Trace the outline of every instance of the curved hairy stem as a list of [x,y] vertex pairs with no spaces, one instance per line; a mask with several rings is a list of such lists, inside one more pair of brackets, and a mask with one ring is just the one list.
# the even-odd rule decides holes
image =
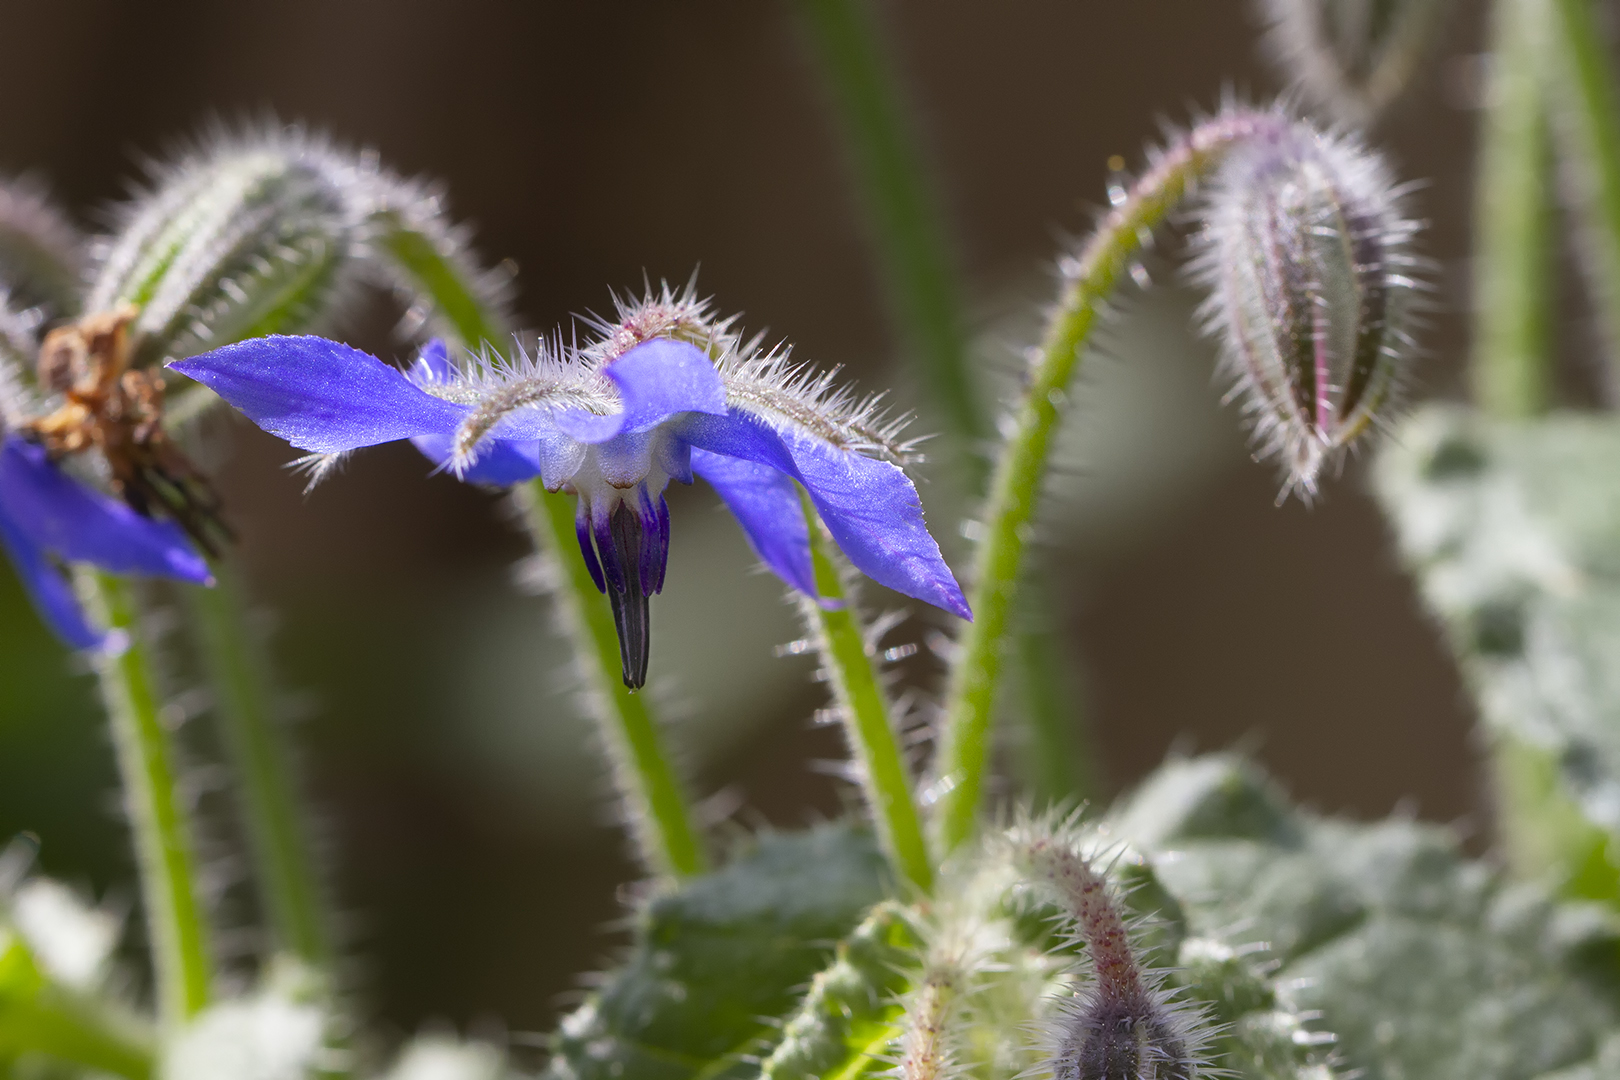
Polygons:
[[926,893],[932,890],[933,870],[913,795],[911,778],[891,720],[888,696],[881,683],[860,620],[847,595],[843,574],[834,559],[811,501],[800,492],[808,529],[816,588],[829,607],[807,597],[801,599],[802,610],[815,635],[823,663],[829,677],[849,745],[859,771],[859,782],[884,850],[898,877]]
[[643,694],[629,692],[622,680],[618,636],[607,600],[600,595],[576,547],[574,497],[547,491],[538,478],[519,490],[537,548],[551,557],[555,570],[554,602],[575,649],[578,666],[612,766],[616,786],[625,803],[629,825],[644,863],[656,872],[681,877],[705,870],[706,857],[681,784],[663,747],[663,740]]
[[324,966],[333,959],[320,880],[302,812],[290,756],[273,712],[275,696],[264,646],[251,629],[239,575],[233,567],[215,565],[216,587],[186,589],[189,609],[206,672],[215,696],[214,706],[237,780],[235,790],[248,834],[258,890],[277,945],[313,965]]
[[1476,402],[1487,412],[1503,417],[1525,417],[1544,412],[1552,391],[1550,336],[1552,257],[1552,159],[1540,65],[1545,28],[1539,24],[1538,4],[1520,0],[1499,0],[1493,5],[1490,104],[1483,124],[1476,185],[1476,243],[1472,378]]
[[1280,114],[1234,110],[1204,123],[1175,142],[1109,214],[1075,260],[1065,261],[1063,289],[1028,373],[1025,392],[994,473],[970,599],[975,619],[964,632],[948,683],[941,743],[931,795],[939,801],[936,850],[946,855],[972,833],[989,755],[991,716],[1002,671],[1003,651],[1026,550],[1026,534],[1035,512],[1064,395],[1101,304],[1146,236],[1182,198],[1191,183],[1208,171],[1231,146],[1258,133],[1273,131],[1288,123]]
[[179,786],[176,759],[162,712],[148,643],[143,640],[137,616],[139,608],[130,583],[113,575],[83,570],[79,579],[96,615],[108,629],[127,636],[128,646],[120,655],[99,655],[95,664],[110,723],[140,875],[160,1016],[166,1026],[175,1026],[199,1012],[209,1002],[212,971],[210,934],[200,897],[192,823]]

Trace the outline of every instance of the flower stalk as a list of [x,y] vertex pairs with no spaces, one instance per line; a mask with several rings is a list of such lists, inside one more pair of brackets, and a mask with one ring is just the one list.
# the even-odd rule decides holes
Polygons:
[[621,652],[612,612],[577,553],[575,500],[567,494],[548,492],[539,478],[518,489],[537,550],[547,557],[555,569],[554,601],[570,639],[612,768],[616,787],[626,804],[628,824],[643,862],[656,873],[677,877],[689,876],[706,870],[707,859],[682,786],[663,745],[663,737],[644,696],[627,689],[621,677]]
[[963,308],[938,204],[927,183],[922,154],[908,128],[901,93],[887,68],[871,9],[857,0],[800,0],[798,7],[835,104],[858,187],[873,227],[874,245],[891,300],[895,322],[945,418],[970,487],[979,490],[986,479],[985,459],[974,450],[993,431],[982,395],[974,384],[960,314]]
[[128,641],[119,654],[107,649],[97,655],[96,668],[109,719],[139,868],[160,1018],[166,1027],[175,1027],[204,1009],[211,997],[212,955],[209,930],[201,899],[193,827],[180,788],[175,753],[161,709],[149,643],[143,639],[134,589],[127,580],[105,573],[85,569],[79,579],[99,623]]
[[1569,165],[1575,181],[1578,214],[1584,219],[1583,238],[1591,273],[1593,301],[1606,336],[1611,374],[1611,393],[1620,391],[1620,88],[1606,36],[1600,30],[1597,11],[1591,0],[1551,0],[1546,4],[1502,1],[1498,17],[1505,20],[1506,8],[1518,8],[1521,25],[1545,19],[1545,31],[1531,24],[1518,42],[1508,42],[1499,34],[1495,52],[1509,79],[1524,78],[1513,65],[1524,65],[1526,50],[1544,33],[1547,49],[1534,71],[1550,73],[1557,84],[1549,88],[1561,156]]
[[[884,56],[887,52],[873,13],[857,0],[800,0],[798,8],[831,97],[852,164],[852,176],[866,206],[877,261],[886,278],[892,318],[907,343],[907,354],[945,423],[956,483],[962,495],[981,496],[989,479],[989,462],[982,450],[994,432],[985,396],[975,380],[962,318],[964,291],[951,253],[946,220],[928,183],[924,154],[908,122],[908,108]],[[1058,668],[1041,662],[1057,651],[1054,635],[1043,619],[1015,629],[1019,657],[1020,716],[1032,751],[1025,777],[1039,796],[1083,798],[1091,791],[1089,764],[1094,758]]]
[[975,620],[964,629],[947,688],[942,736],[931,793],[938,801],[936,850],[945,856],[973,834],[990,751],[991,722],[1027,541],[1066,391],[1100,307],[1144,239],[1233,145],[1260,132],[1275,131],[1289,122],[1280,113],[1239,110],[1222,114],[1182,136],[1136,183],[1122,202],[1111,211],[1076,260],[1065,262],[1063,288],[1027,377],[1025,392],[992,480],[970,598]]
[[925,894],[933,889],[933,868],[914,799],[911,778],[891,720],[888,697],[877,672],[861,624],[812,502],[801,494],[808,531],[815,584],[822,602],[803,596],[800,605],[816,637],[858,773],[861,788],[875,824],[881,844],[897,876]]
[[1501,417],[1526,418],[1547,410],[1552,392],[1550,333],[1551,304],[1552,156],[1541,64],[1545,31],[1538,23],[1536,6],[1521,0],[1497,0],[1491,14],[1493,39],[1490,105],[1483,124],[1476,190],[1476,245],[1472,377],[1475,400],[1487,412]]
[[239,573],[233,566],[215,565],[215,587],[185,589],[192,626],[213,695],[216,714],[237,783],[234,787],[246,828],[259,893],[276,945],[312,965],[326,967],[333,957],[320,880],[302,812],[290,753],[273,714],[275,696],[263,647],[250,626]]

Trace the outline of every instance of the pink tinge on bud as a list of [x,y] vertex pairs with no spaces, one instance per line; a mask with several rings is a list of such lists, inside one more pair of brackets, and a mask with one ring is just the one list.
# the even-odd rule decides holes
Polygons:
[[1105,877],[1069,838],[1037,822],[1014,838],[1014,860],[1025,876],[1061,905],[1075,935],[1085,943],[1093,978],[1064,1010],[1055,1035],[1050,1070],[1055,1080],[1191,1080],[1198,1075],[1195,1050],[1197,1041],[1188,1027],[1189,1014],[1171,1003],[1138,961],[1120,899]]
[[1419,226],[1402,213],[1402,195],[1383,160],[1351,138],[1318,131],[1304,121],[1294,121],[1234,147],[1208,186],[1196,273],[1212,293],[1203,311],[1209,328],[1222,340],[1224,364],[1245,401],[1262,453],[1279,458],[1286,472],[1284,493],[1312,497],[1323,466],[1338,459],[1362,434],[1385,420],[1412,349],[1410,326],[1418,288],[1411,242]]

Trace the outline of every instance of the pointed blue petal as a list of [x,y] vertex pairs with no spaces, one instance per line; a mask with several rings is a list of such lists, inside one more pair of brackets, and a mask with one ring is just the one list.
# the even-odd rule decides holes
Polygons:
[[212,582],[208,567],[177,524],[143,517],[118,500],[89,488],[61,472],[48,458],[43,448],[16,436],[8,436],[0,448],[0,508],[28,543],[68,561],[86,562],[116,573],[136,573],[175,578],[196,583]]
[[817,596],[807,532],[798,490],[792,477],[768,465],[693,448],[691,459],[692,471],[714,487],[738,521],[755,553],[770,569],[792,587],[809,596]]
[[[540,475],[539,442],[535,440],[486,439],[479,447],[479,457],[458,476],[463,482],[501,487],[508,487]],[[421,453],[440,466],[445,466],[451,456],[453,436],[448,434],[414,436],[411,441]]]
[[693,412],[720,415],[726,414],[725,388],[711,360],[703,351],[688,343],[666,339],[655,339],[635,346],[602,369],[621,391],[622,411],[605,416],[578,409],[527,409],[506,417],[495,431],[501,438],[535,438],[556,429],[584,443],[598,444],[618,436],[650,430],[676,414]]
[[0,546],[6,550],[19,579],[40,615],[56,635],[74,649],[101,648],[107,637],[89,625],[69,583],[40,547],[32,542],[17,526],[4,507],[0,504]]
[[854,565],[873,581],[971,620],[971,614],[962,592],[925,525],[919,495],[904,471],[892,464],[838,449],[821,441],[776,432],[755,418],[734,410],[726,417],[696,416],[682,425],[682,434],[695,448],[763,464],[793,476],[804,485],[833,538]]
[[208,386],[265,430],[282,437],[294,446],[317,453],[334,453],[420,435],[451,433],[468,410],[419,390],[401,371],[370,355],[337,342],[313,336],[274,336],[252,339],[167,365]]

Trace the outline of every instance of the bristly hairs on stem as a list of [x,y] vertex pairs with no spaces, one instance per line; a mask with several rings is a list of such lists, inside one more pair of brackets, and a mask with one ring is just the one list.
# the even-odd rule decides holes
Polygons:
[[976,620],[965,628],[947,687],[941,740],[927,801],[938,801],[936,850],[948,854],[976,830],[990,754],[991,719],[1028,538],[1043,489],[1062,404],[1101,310],[1130,261],[1185,196],[1211,174],[1221,172],[1209,202],[1204,254],[1198,264],[1216,295],[1210,309],[1256,412],[1256,427],[1271,449],[1285,452],[1285,493],[1312,494],[1321,465],[1339,459],[1350,443],[1382,420],[1411,346],[1405,323],[1417,288],[1407,245],[1416,226],[1399,213],[1401,190],[1390,184],[1384,165],[1354,142],[1316,130],[1281,106],[1257,110],[1230,104],[1149,156],[1148,167],[1129,189],[1119,188],[1112,207],[1077,255],[1060,261],[1061,287],[1040,346],[1031,350],[1024,395],[1008,426],[986,507],[969,603]]
[[1121,899],[1098,864],[1101,853],[1086,853],[1075,815],[1048,815],[1019,822],[1006,836],[1007,856],[1025,881],[1060,905],[1068,934],[1085,948],[1090,980],[1081,992],[1065,1003],[1048,1037],[1051,1051],[1050,1069],[1055,1080],[1191,1080],[1207,1073],[1203,1050],[1210,1037],[1200,1012],[1174,1000],[1161,986],[1159,976],[1141,964]]

